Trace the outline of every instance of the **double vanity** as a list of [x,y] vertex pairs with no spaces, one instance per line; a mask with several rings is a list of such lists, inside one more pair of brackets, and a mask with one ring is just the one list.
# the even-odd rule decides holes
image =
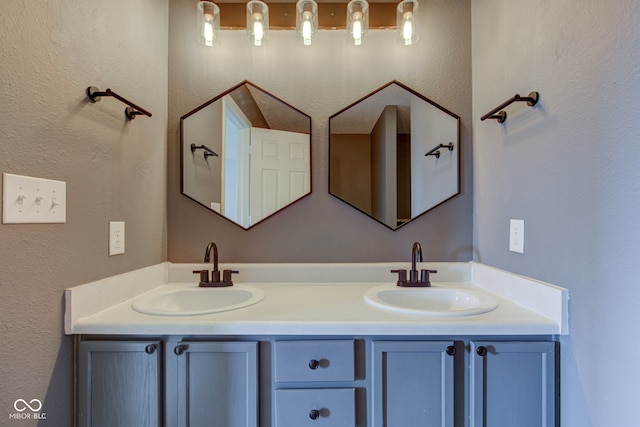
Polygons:
[[409,268],[408,263],[335,264],[228,264],[219,268],[235,271],[232,287],[198,287],[197,271],[211,268],[210,264],[179,264],[165,263],[66,290],[65,331],[75,336],[76,372],[76,417],[79,425],[298,427],[303,426],[555,426],[558,418],[558,335],[567,334],[568,293],[563,289],[477,263],[419,263],[418,268],[438,271],[431,275],[431,287],[397,287],[398,274],[390,272]]

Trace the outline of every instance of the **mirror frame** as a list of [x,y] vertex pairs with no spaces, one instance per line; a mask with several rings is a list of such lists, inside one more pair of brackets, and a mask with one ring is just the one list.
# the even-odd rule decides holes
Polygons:
[[[330,195],[388,228],[395,231],[405,226],[430,211],[461,194],[461,160],[462,154],[461,145],[461,121],[460,116],[443,107],[411,88],[396,80],[392,80],[386,84],[376,89],[343,108],[329,117],[328,126],[328,144],[329,148],[328,171],[328,189]],[[457,184],[455,193],[445,199],[406,221],[394,228],[390,226],[381,220],[364,211],[348,201],[331,192],[331,122],[334,118],[383,90],[392,85],[396,85],[422,100],[435,107],[455,119],[457,123],[456,129],[457,145]]]
[[[313,158],[312,121],[312,117],[276,96],[253,83],[247,80],[242,81],[180,117],[180,190],[181,194],[195,202],[209,211],[217,215],[244,230],[248,230],[270,218],[313,193]],[[301,196],[247,227],[245,227],[241,224],[212,209],[184,192],[184,178],[183,174],[184,156],[184,120],[219,100],[244,85],[248,85],[268,96],[274,100],[302,115],[308,119],[309,123],[309,191]]]

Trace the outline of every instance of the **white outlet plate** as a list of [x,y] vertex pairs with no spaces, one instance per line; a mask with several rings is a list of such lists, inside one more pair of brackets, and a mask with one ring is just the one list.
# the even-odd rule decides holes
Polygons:
[[66,223],[66,182],[3,173],[3,215],[2,220],[3,224],[20,223]]
[[125,221],[113,221],[109,223],[109,256],[124,254],[125,252]]
[[513,252],[524,253],[524,220],[510,219],[510,231],[509,250]]

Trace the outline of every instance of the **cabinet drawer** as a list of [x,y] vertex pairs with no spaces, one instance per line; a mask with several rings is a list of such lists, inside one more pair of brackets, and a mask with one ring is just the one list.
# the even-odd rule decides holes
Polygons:
[[275,391],[275,408],[276,426],[281,427],[325,426],[338,427],[355,427],[355,389],[349,388],[347,389],[280,389]]
[[354,371],[354,340],[310,340],[306,341],[275,341],[275,382],[303,382],[326,381],[353,381],[355,376]]

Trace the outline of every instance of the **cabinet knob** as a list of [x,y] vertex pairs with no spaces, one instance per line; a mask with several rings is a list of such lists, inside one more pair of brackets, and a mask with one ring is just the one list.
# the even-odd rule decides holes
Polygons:
[[318,360],[314,359],[312,359],[309,363],[308,365],[310,369],[315,370],[320,366],[320,362]]
[[450,356],[454,356],[456,353],[456,348],[453,346],[448,346],[446,349],[446,354]]
[[145,347],[145,352],[148,354],[152,354],[156,351],[157,347],[157,345],[155,344],[150,344]]
[[479,346],[476,351],[477,355],[482,357],[486,356],[487,352],[487,351],[486,347],[482,346]]
[[314,409],[310,411],[309,414],[310,419],[315,420],[317,420],[318,419],[320,415],[320,411],[316,409]]
[[178,344],[174,349],[174,353],[179,356],[183,354],[188,347],[189,346],[182,344]]

